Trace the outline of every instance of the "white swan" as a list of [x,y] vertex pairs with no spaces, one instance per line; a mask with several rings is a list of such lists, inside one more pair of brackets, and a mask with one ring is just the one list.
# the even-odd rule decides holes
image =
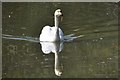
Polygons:
[[60,9],[57,9],[54,14],[54,18],[55,26],[54,27],[46,26],[43,28],[39,38],[40,41],[45,41],[50,42],[63,41],[64,40],[64,36],[63,32],[59,27],[59,23],[62,18],[62,13]]

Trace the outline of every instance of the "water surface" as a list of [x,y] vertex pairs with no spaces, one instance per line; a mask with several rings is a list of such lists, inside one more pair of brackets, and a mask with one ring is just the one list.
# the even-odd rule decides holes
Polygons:
[[[117,11],[118,7],[116,3],[56,3],[58,2],[52,3],[48,3],[44,2],[38,3],[6,3],[6,2],[2,4],[2,10],[3,8],[2,15],[3,13],[2,18],[3,23],[2,30],[2,52],[3,62],[2,66],[3,74],[2,73],[3,78],[116,78],[118,75],[118,18]],[[59,8],[62,9],[64,17],[64,18],[60,25],[60,28],[64,31],[65,37],[67,37],[71,40],[62,44],[63,48],[61,50],[58,55],[59,57],[59,65],[61,69],[62,73],[62,75],[58,77],[59,76],[55,75],[54,69],[54,65],[55,57],[54,53],[46,54],[43,53],[41,44],[38,42],[39,35],[42,29],[45,25],[48,25],[53,26],[54,24],[53,17],[54,11]]]

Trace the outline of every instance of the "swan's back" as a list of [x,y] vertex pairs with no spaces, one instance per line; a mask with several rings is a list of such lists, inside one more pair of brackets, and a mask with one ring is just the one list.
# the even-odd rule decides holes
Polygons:
[[[45,41],[50,42],[54,41],[54,40],[53,36],[54,37],[53,35],[55,34],[55,27],[46,26],[42,29],[39,40],[41,41]],[[64,40],[64,36],[63,32],[59,27],[59,33],[60,41],[63,41]]]

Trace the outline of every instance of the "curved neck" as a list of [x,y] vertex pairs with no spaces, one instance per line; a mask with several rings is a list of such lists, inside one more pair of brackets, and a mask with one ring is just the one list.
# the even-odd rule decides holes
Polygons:
[[55,22],[54,20],[55,24],[55,39],[53,40],[58,41],[60,40],[59,33],[59,17],[55,16],[54,17]]
[[57,27],[58,29],[59,25],[59,17],[55,16],[54,15],[55,27]]

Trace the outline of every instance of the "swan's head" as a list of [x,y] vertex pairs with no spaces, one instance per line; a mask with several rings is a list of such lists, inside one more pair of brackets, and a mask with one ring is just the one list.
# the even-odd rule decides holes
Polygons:
[[54,14],[57,18],[58,17],[63,16],[62,11],[61,9],[57,9]]
[[55,69],[55,73],[57,76],[61,76],[62,75],[62,71],[61,71],[57,69]]

